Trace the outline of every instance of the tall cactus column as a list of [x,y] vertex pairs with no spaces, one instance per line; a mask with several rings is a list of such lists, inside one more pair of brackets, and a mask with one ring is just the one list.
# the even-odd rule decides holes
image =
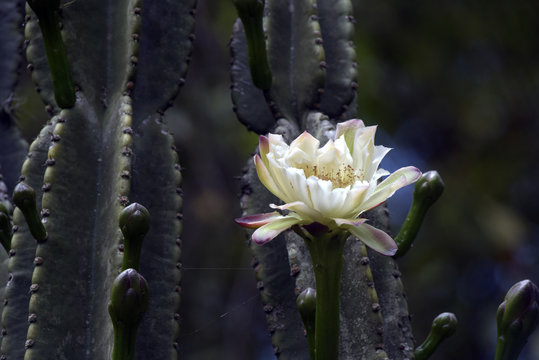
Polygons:
[[[15,359],[106,359],[112,356],[112,326],[107,309],[107,301],[113,281],[119,273],[124,250],[118,223],[120,211],[133,200],[144,204],[155,217],[140,256],[140,272],[148,281],[151,295],[135,347],[135,359],[176,359],[178,355],[178,310],[180,294],[181,173],[172,139],[160,117],[178,92],[184,80],[192,44],[196,0],[153,2],[152,1],[126,0],[115,2],[99,1],[76,2],[58,12],[62,25],[61,35],[76,86],[76,102],[68,110],[55,96],[43,39],[48,32],[41,32],[34,14],[29,10],[25,31],[28,42],[26,51],[34,81],[50,111],[56,114],[32,145],[22,171],[22,179],[36,190],[36,203],[48,237],[38,243],[31,237],[19,208],[14,213],[15,230],[9,264],[10,278],[3,315],[2,357]],[[169,47],[155,46],[163,40]]]

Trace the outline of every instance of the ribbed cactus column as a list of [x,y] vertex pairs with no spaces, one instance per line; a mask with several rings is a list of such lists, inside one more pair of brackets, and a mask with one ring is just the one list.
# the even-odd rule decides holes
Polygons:
[[[263,92],[253,85],[248,65],[247,43],[245,33],[249,28],[239,22],[235,24],[231,46],[232,58],[232,98],[238,119],[249,128],[261,134],[272,133],[281,134],[288,143],[305,130],[324,143],[334,135],[336,122],[355,116],[354,100],[357,87],[356,79],[357,73],[353,37],[352,1],[346,0],[318,0],[286,1],[266,0],[264,25],[269,66],[273,76],[272,87]],[[409,359],[413,357],[413,345],[409,316],[398,269],[393,259],[376,254],[367,249],[353,236],[346,241],[341,293],[340,359]],[[291,231],[262,246],[251,244],[255,259],[255,269],[276,354],[282,359],[309,359],[308,345],[303,333],[303,326],[294,305],[297,296],[306,288],[316,286],[309,254],[302,239]],[[268,204],[279,202],[258,181],[254,167],[250,162],[243,178],[244,186],[242,205],[246,215],[268,212]],[[381,207],[367,215],[370,224],[388,232],[388,213]]]
[[32,145],[22,171],[22,179],[36,190],[36,203],[47,233],[46,239],[32,240],[19,208],[14,213],[15,231],[9,265],[10,277],[2,319],[2,359],[111,359],[113,338],[112,325],[106,308],[112,282],[119,273],[123,255],[122,235],[117,224],[121,210],[131,202],[139,201],[155,216],[140,255],[140,272],[148,281],[151,295],[148,309],[140,329],[135,352],[135,359],[177,359],[178,311],[180,293],[181,173],[172,139],[161,119],[162,112],[169,106],[183,83],[192,45],[196,0],[177,1],[123,0],[115,2],[98,0],[90,2],[75,2],[60,10],[61,32],[76,89],[76,102],[72,108],[62,110],[56,105],[42,33],[29,7],[25,30],[27,41],[26,52],[36,86],[50,110],[55,116]]

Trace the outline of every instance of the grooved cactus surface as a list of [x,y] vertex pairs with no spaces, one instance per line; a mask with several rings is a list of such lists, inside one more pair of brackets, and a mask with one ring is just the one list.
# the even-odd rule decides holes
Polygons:
[[[159,115],[176,96],[185,76],[192,45],[196,1],[98,0],[89,2],[73,2],[61,8],[62,33],[77,90],[77,101],[73,108],[60,110],[55,103],[41,32],[34,16],[29,8],[25,31],[28,42],[26,52],[33,78],[44,101],[56,115],[32,144],[21,172],[9,168],[11,191],[19,174],[36,190],[38,207],[48,234],[47,240],[38,244],[30,235],[21,212],[16,208],[13,218],[16,229],[9,261],[9,280],[5,292],[6,305],[3,309],[1,355],[10,359],[108,359],[112,352],[112,326],[107,309],[111,282],[119,273],[122,255],[122,236],[118,226],[118,216],[123,206],[136,201],[148,208],[152,218],[150,230],[143,245],[140,272],[148,281],[150,288],[150,305],[141,325],[136,348],[136,359],[176,359],[178,355],[178,309],[180,300],[181,182],[180,168],[172,139]],[[0,140],[0,165],[16,163],[7,158],[5,149],[16,149],[20,167],[26,149],[17,132],[2,132]]]
[[[266,95],[267,110],[260,109],[264,102],[264,94],[249,83],[245,40],[240,25],[236,23],[232,43],[232,95],[238,117],[248,128],[263,134],[269,132],[281,134],[288,143],[305,130],[320,140],[322,145],[335,134],[335,122],[355,116],[356,66],[352,41],[353,32],[352,3],[347,0],[324,0],[284,1],[266,0],[266,15],[264,26],[267,33],[267,51],[273,78],[273,85]],[[408,312],[398,269],[393,259],[369,251],[359,240],[351,236],[346,242],[341,292],[341,319],[339,359],[354,360],[390,359],[401,360],[413,358],[413,342]],[[302,238],[289,231],[262,246],[250,243],[255,259],[255,270],[276,355],[281,359],[308,359],[309,355],[301,321],[295,307],[296,296],[307,287],[316,287],[310,257]],[[280,202],[265,189],[258,179],[251,160],[244,175],[242,207],[246,215],[269,212],[269,204]],[[367,214],[371,224],[388,232],[388,215],[385,207],[379,207]],[[268,109],[279,119],[271,129]]]

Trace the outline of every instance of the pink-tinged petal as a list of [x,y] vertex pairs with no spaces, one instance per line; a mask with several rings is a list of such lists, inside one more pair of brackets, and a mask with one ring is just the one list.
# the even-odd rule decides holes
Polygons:
[[355,135],[355,131],[359,128],[361,128],[365,127],[365,126],[362,120],[358,119],[353,119],[340,123],[338,123],[336,129],[335,139],[339,138],[340,136],[344,134],[346,139],[348,144],[348,133],[349,135],[350,133],[352,142]]
[[367,246],[376,251],[384,255],[389,256],[393,256],[396,252],[398,248],[394,240],[387,234],[385,232],[367,224],[362,224],[358,226],[353,226],[345,225],[343,226],[347,229],[355,236]]
[[298,214],[299,217],[310,222],[320,221],[325,218],[321,213],[313,209],[304,203],[305,202],[297,201],[278,206],[270,203],[270,207],[275,209],[292,211]]
[[270,147],[269,140],[266,136],[260,135],[259,138],[259,148],[262,159],[265,159],[270,150]]
[[365,223],[368,220],[364,218],[346,219],[335,218],[333,219],[337,225],[338,226],[348,225],[351,226],[356,227],[360,225]]
[[266,166],[260,157],[261,156],[255,155],[254,160],[257,173],[260,180],[265,187],[276,196],[281,199],[287,201],[283,198],[284,196],[280,190],[278,185],[274,180],[270,174]]
[[267,213],[251,215],[235,219],[234,221],[239,225],[246,228],[258,228],[269,223],[284,217],[280,213],[276,212],[271,213]]
[[421,175],[421,171],[412,166],[401,168],[394,172],[378,185],[372,194],[362,205],[363,210],[365,211],[377,206],[382,203],[390,197],[399,189],[407,185],[414,183]]
[[294,225],[298,224],[302,221],[295,217],[290,216],[286,216],[278,219],[259,228],[252,234],[252,240],[256,243],[261,245],[273,239],[277,236],[282,232],[288,229]]

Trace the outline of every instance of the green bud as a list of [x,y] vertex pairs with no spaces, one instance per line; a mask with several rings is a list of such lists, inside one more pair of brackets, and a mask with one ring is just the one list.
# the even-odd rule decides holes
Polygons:
[[536,328],[539,323],[539,290],[534,283],[529,280],[524,280],[517,283],[511,287],[497,311],[497,329],[498,337],[496,355],[496,360],[504,360],[517,359],[529,336]]
[[150,225],[150,215],[148,210],[143,206],[137,203],[132,203],[121,211],[119,219],[119,225],[124,237],[129,239],[142,238],[146,235],[149,229]]
[[22,212],[28,225],[28,227],[33,237],[39,242],[46,240],[47,234],[42,222],[41,222],[36,205],[36,195],[34,189],[25,183],[20,181],[15,187],[12,199],[14,203]]
[[409,212],[398,234],[395,238],[398,249],[395,255],[396,258],[404,255],[410,248],[417,235],[428,210],[441,195],[444,189],[444,184],[438,172],[434,171],[428,171],[421,176],[417,181],[415,185],[413,199]]
[[136,339],[139,324],[140,324],[149,304],[149,289],[147,281],[135,269],[126,269],[117,276],[112,285],[109,305],[108,309],[114,328],[114,340],[112,360],[134,360]]
[[121,272],[114,281],[112,285],[110,300],[108,309],[112,320],[116,323],[119,322],[127,326],[137,326],[141,321],[144,314],[147,309],[149,301],[149,289],[147,281],[135,269],[128,269]]
[[130,268],[137,269],[139,268],[140,256],[142,249],[142,242],[150,227],[150,215],[147,209],[143,206],[137,203],[133,203],[122,210],[119,219],[119,225],[123,235],[124,235],[124,256],[122,266],[122,270]]
[[266,3],[262,0],[235,0],[233,1],[244,28],[247,40],[249,64],[253,82],[256,87],[263,90],[267,90],[271,87],[272,81],[272,75],[269,67],[267,55],[265,37],[262,24],[263,20],[264,4]]
[[452,313],[446,312],[437,316],[433,321],[430,332],[425,341],[415,349],[414,354],[415,360],[424,360],[429,358],[443,340],[455,333],[457,325],[457,317]]
[[303,290],[297,298],[297,307],[304,325],[307,337],[308,345],[311,359],[315,359],[315,337],[316,303],[316,290],[312,288],[307,288]]
[[9,252],[11,245],[12,229],[9,212],[8,210],[2,202],[0,202],[0,242],[6,251]]
[[441,177],[437,171],[428,171],[421,176],[417,181],[415,185],[414,192],[414,200],[422,202],[422,206],[430,207],[442,194],[445,186],[443,182]]

